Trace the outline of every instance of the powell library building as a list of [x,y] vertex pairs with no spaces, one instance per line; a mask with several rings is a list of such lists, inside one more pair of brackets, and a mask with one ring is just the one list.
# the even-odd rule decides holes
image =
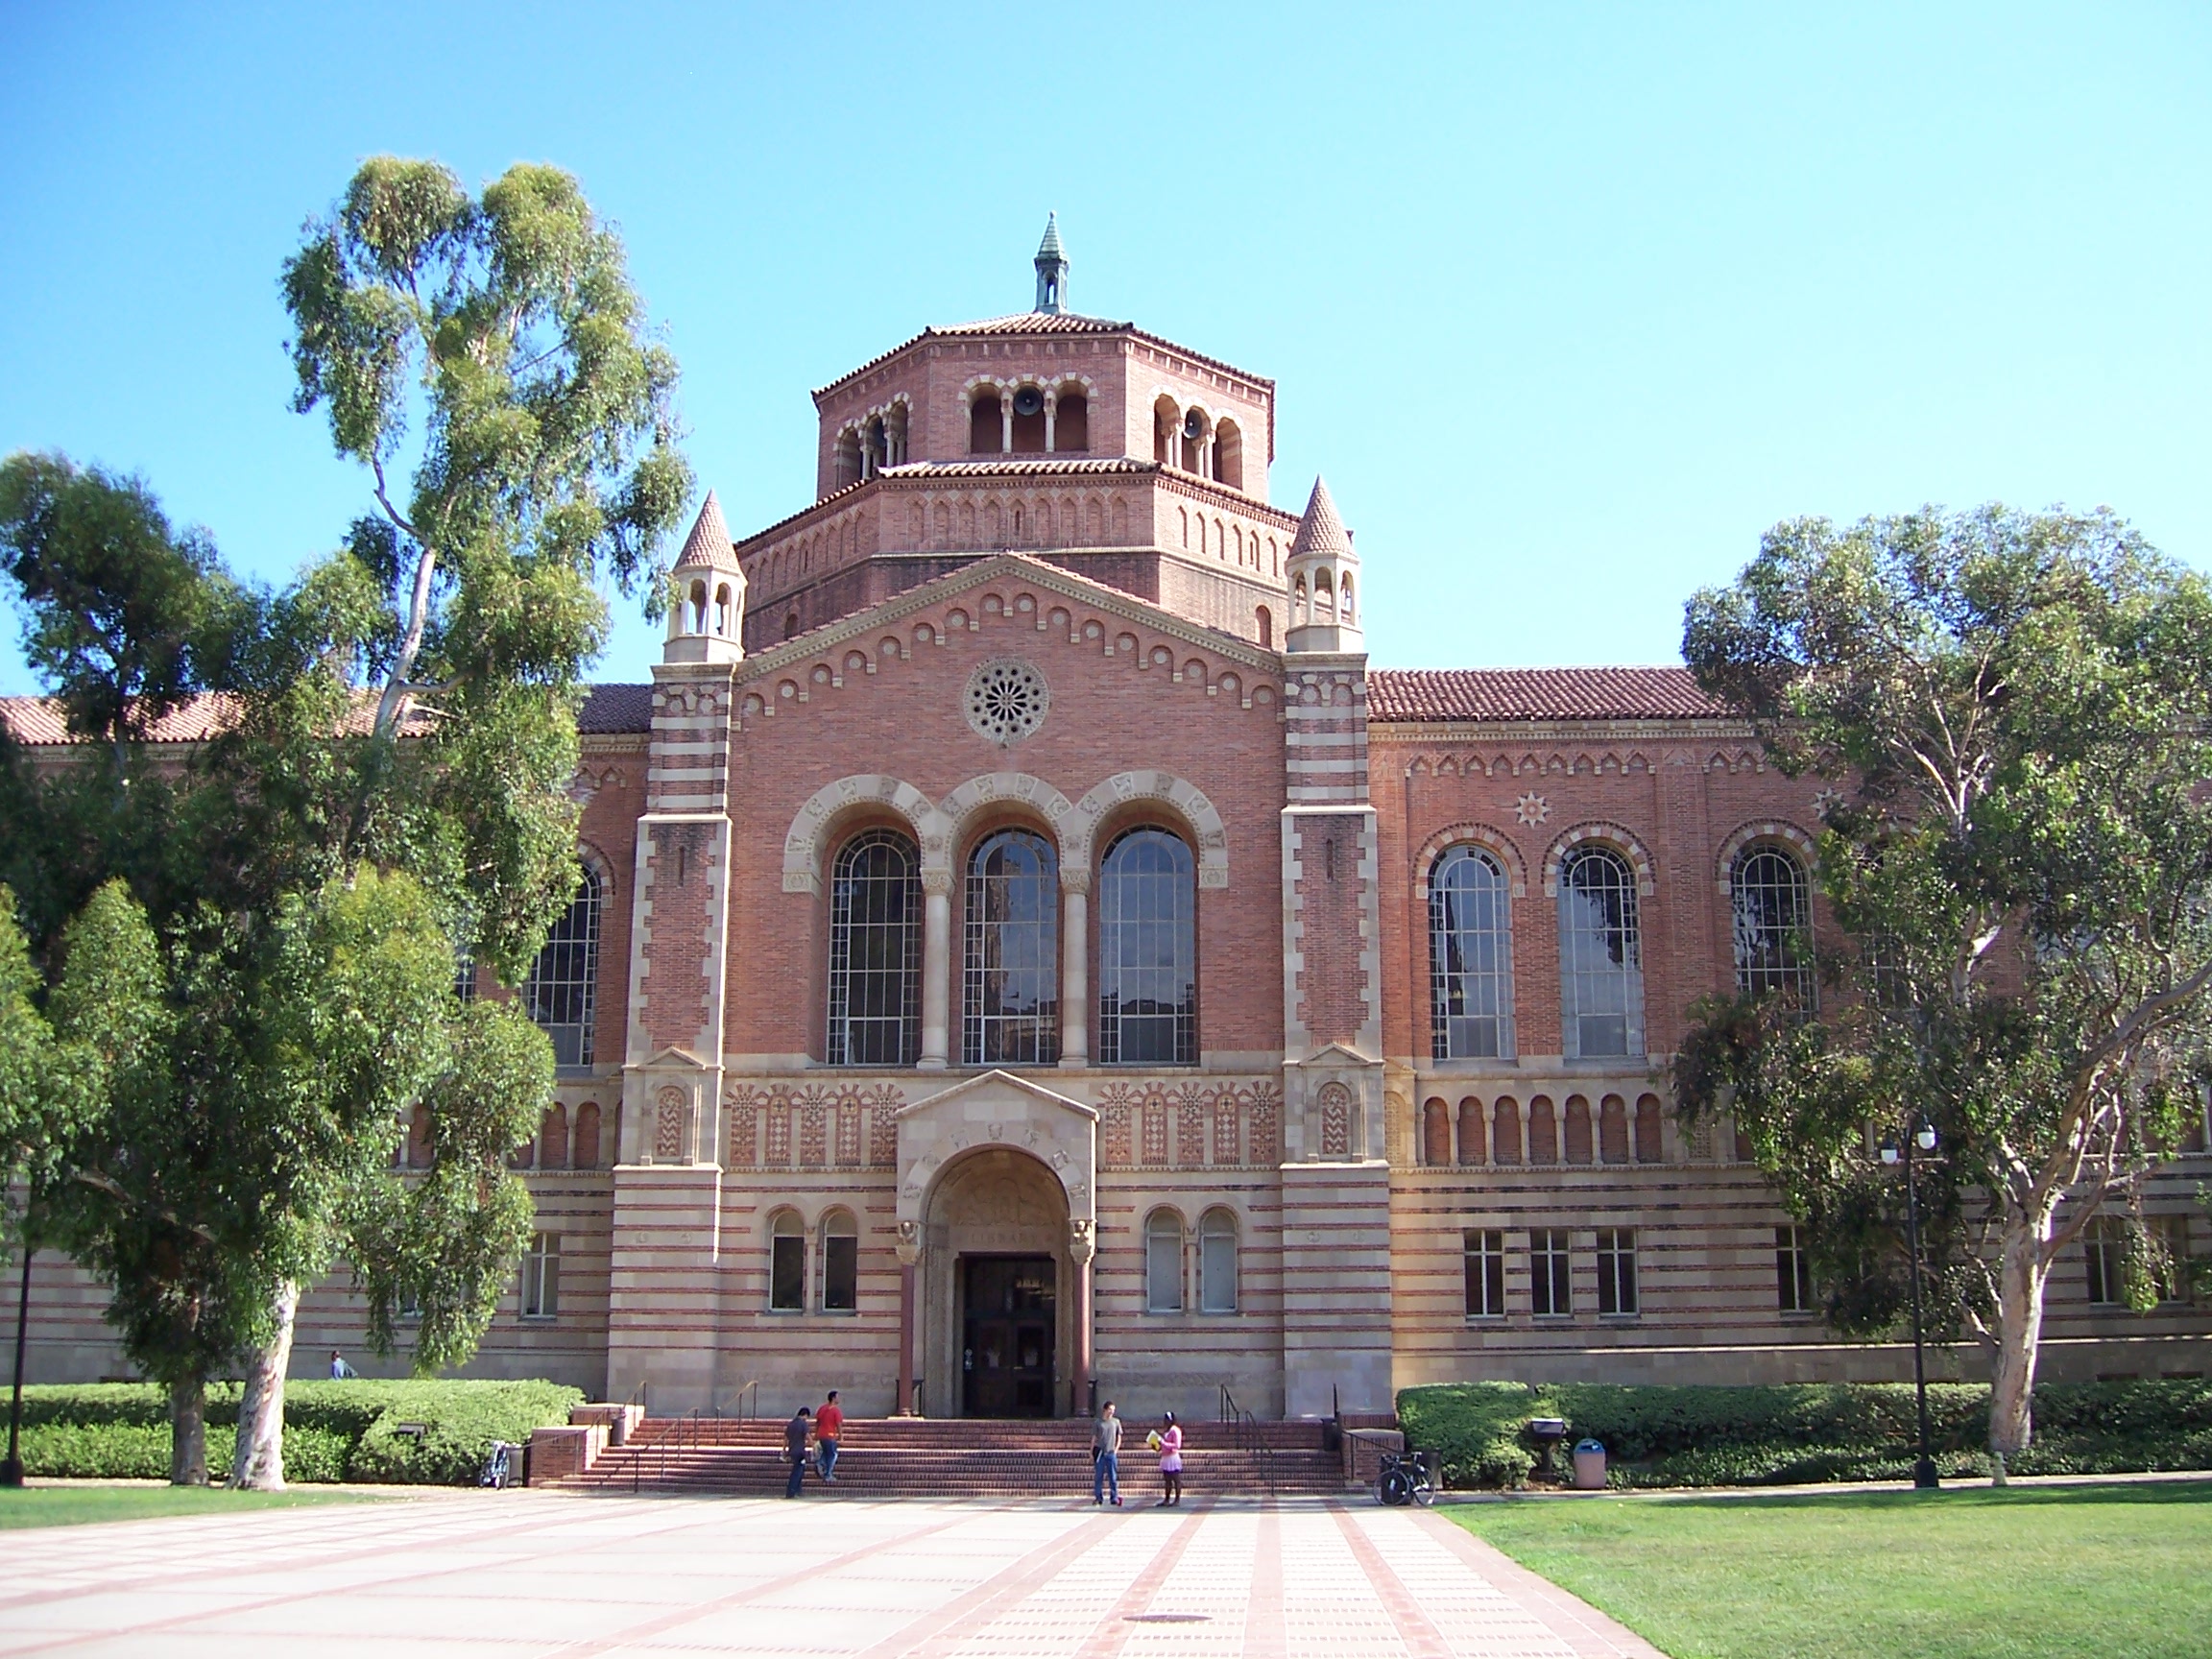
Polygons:
[[[710,493],[677,562],[678,605],[651,684],[596,686],[584,711],[582,888],[522,992],[561,1061],[559,1101],[517,1161],[534,1190],[541,1231],[472,1371],[553,1378],[661,1411],[790,1407],[836,1386],[857,1414],[1068,1415],[1111,1396],[1132,1410],[1214,1411],[1223,1389],[1263,1417],[1386,1408],[1398,1386],[1474,1378],[1725,1382],[1909,1376],[1909,1349],[1838,1342],[1824,1328],[1796,1231],[1727,1127],[1682,1129],[1664,1074],[1697,997],[1735,986],[1817,992],[1800,939],[1828,926],[1811,893],[1816,785],[1773,771],[1751,734],[1675,668],[1396,670],[1369,665],[1360,629],[1369,581],[1403,581],[1409,554],[1382,549],[1373,574],[1322,484],[1295,514],[1270,504],[1275,383],[1139,327],[1071,311],[1059,237],[1047,228],[1031,312],[925,330],[820,390],[817,498],[781,521],[735,539]],[[2055,1379],[2203,1372],[2212,1320],[2180,1301],[2143,1315],[2120,1309],[2114,1249],[2094,1236],[2053,1277],[2043,1372]],[[119,1371],[94,1285],[41,1257],[34,1289],[32,1376],[86,1379]],[[301,1307],[301,1369],[337,1345],[372,1371],[342,1276]],[[2212,1172],[2202,1135],[2151,1200],[2176,1242],[2208,1248],[2189,1194]],[[60,741],[53,711],[21,699],[7,713],[28,740]]]

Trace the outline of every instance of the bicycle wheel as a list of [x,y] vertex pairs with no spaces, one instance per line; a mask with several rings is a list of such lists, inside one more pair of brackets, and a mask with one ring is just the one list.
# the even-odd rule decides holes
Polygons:
[[1404,1506],[1412,1501],[1416,1489],[1411,1477],[1402,1467],[1392,1466],[1383,1470],[1378,1479],[1378,1499],[1385,1506]]

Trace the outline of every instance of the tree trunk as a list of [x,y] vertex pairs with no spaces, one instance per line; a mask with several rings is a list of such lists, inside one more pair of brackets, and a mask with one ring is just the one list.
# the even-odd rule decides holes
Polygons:
[[171,1482],[176,1485],[204,1486],[208,1484],[205,1428],[205,1382],[204,1377],[196,1376],[171,1383],[172,1437]]
[[283,1490],[282,1435],[285,1386],[301,1286],[287,1281],[277,1286],[271,1309],[276,1328],[270,1340],[254,1352],[249,1363],[240,1407],[235,1455],[230,1483],[233,1487],[262,1490]]
[[2008,1216],[2003,1232],[1989,1418],[1989,1450],[1996,1463],[1995,1479],[2003,1484],[2007,1461],[2028,1449],[2032,1433],[2032,1404],[2048,1267],[2043,1250],[2052,1225],[2049,1214],[2015,1214]]

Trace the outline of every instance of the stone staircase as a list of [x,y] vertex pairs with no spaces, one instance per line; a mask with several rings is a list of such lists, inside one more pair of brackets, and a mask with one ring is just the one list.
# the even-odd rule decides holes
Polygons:
[[[1089,1420],[846,1419],[834,1492],[864,1497],[1090,1498],[1092,1474]],[[584,1472],[558,1482],[566,1491],[700,1497],[781,1497],[789,1472],[781,1458],[782,1422],[702,1417],[643,1418],[621,1447],[610,1447]],[[1341,1492],[1345,1479],[1340,1453],[1327,1449],[1320,1421],[1186,1423],[1185,1477],[1187,1492],[1264,1497]],[[1157,1496],[1156,1459],[1142,1442],[1147,1425],[1135,1425],[1126,1436],[1120,1461],[1125,1502],[1152,1502]],[[810,1473],[809,1494],[830,1491]]]

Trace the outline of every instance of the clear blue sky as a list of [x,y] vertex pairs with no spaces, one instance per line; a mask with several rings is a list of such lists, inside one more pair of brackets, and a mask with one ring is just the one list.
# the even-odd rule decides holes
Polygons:
[[[1277,377],[1282,397],[1273,498],[1293,509],[1324,470],[1366,561],[1373,659],[1394,666],[1675,661],[1685,594],[1736,572],[1777,518],[1980,503],[2113,505],[2175,556],[2212,565],[2212,9],[2199,5],[1615,6],[517,6],[126,7],[0,0],[0,449],[48,447],[145,474],[180,520],[205,524],[236,565],[277,579],[336,540],[367,496],[317,421],[291,415],[277,267],[366,154],[436,156],[477,184],[518,158],[564,165],[625,233],[637,281],[682,361],[689,454],[742,536],[811,498],[813,388],[925,325],[1026,308],[1044,215],[1057,208],[1073,261],[1071,301]],[[602,677],[642,678],[654,637],[627,612]],[[8,627],[0,690],[31,689]]]

